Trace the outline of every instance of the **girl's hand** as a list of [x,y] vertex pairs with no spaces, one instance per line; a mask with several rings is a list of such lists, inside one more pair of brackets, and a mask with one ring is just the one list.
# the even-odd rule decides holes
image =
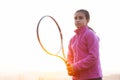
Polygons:
[[74,76],[75,74],[73,65],[67,62],[67,68],[69,77],[70,76]]

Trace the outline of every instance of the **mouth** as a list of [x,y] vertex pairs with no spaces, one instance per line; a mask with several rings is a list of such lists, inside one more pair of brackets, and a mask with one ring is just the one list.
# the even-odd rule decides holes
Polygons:
[[76,26],[79,27],[82,25],[80,23],[76,23]]
[[81,27],[76,25],[77,29],[78,28]]

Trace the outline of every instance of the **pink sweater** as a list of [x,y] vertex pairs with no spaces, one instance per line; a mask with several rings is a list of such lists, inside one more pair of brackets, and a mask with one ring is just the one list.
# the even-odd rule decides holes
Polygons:
[[82,27],[78,29],[75,30],[75,34],[76,33],[72,38],[70,41],[68,48],[69,48],[68,50],[68,54],[67,59],[68,57],[68,62],[72,63],[74,67],[75,72],[75,76],[73,76],[73,80],[85,80],[93,78],[97,78],[102,77],[102,73],[100,61],[99,54],[99,39],[95,33],[96,32],[94,32],[87,27],[89,26],[86,26]]

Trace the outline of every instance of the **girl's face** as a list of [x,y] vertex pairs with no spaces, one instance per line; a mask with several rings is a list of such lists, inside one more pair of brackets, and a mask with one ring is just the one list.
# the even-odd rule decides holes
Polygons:
[[75,13],[74,17],[75,25],[78,29],[79,28],[84,26],[86,26],[89,21],[88,19],[87,21],[85,14],[81,12],[77,12],[78,13]]

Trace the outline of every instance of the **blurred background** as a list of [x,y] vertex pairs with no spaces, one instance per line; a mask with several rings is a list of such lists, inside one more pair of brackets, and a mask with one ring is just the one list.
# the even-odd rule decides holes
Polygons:
[[119,56],[120,50],[119,51],[120,39],[119,35],[120,33],[119,28],[120,26],[119,21],[120,17],[119,0],[72,0],[68,1],[62,0],[0,0],[0,80],[53,80],[60,79],[69,80],[72,78],[67,75],[65,64],[61,60],[46,54],[40,47],[36,36],[36,30],[37,24],[40,18],[45,15],[50,15],[54,17],[57,21],[61,28],[62,29],[64,42],[65,51],[67,54],[67,48],[69,40],[74,33],[75,26],[74,25],[74,20],[73,16],[75,11],[79,9],[85,9],[89,11],[91,19],[90,18],[89,26],[92,27],[100,38],[100,55],[102,70],[103,70],[104,80],[120,80],[120,75],[119,77],[120,71],[120,60]]

